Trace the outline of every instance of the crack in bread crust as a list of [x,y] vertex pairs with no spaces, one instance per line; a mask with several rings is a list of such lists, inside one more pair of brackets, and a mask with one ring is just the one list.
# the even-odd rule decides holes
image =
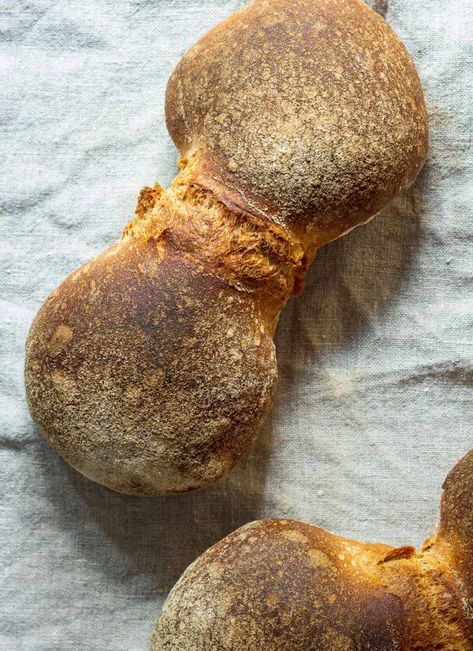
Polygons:
[[435,545],[429,543],[420,554],[414,554],[409,558],[402,558],[381,563],[376,567],[382,584],[387,590],[399,596],[403,600],[406,620],[406,630],[402,651],[471,651],[473,640],[469,631],[461,598],[459,579],[446,562],[436,554]]
[[30,412],[51,443],[70,464],[91,479],[124,493],[154,495],[192,490],[216,481],[230,470],[257,435],[270,407],[278,374],[273,337],[280,310],[293,293],[298,293],[317,248],[371,218],[418,175],[427,153],[428,125],[422,90],[412,60],[390,28],[360,0],[256,0],[209,33],[184,56],[167,86],[166,117],[169,131],[183,158],[180,173],[167,191],[159,186],[142,190],[135,219],[126,227],[122,240],[74,272],[47,299],[31,327],[27,347],[25,378]]
[[151,188],[147,187],[142,190],[136,211],[136,216],[125,228],[123,238],[164,239],[183,253],[205,263],[207,270],[242,291],[255,291],[264,289],[281,308],[292,294],[300,292],[308,268],[314,256],[314,247],[309,243],[301,242],[294,234],[264,218],[230,209],[226,206],[210,191],[190,183],[185,168],[166,191],[158,184]]

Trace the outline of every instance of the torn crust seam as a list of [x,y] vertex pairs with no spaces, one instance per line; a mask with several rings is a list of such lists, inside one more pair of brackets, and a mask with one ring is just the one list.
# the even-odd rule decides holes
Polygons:
[[181,172],[167,191],[157,184],[152,188],[144,188],[141,192],[136,211],[136,217],[125,228],[122,239],[132,238],[161,240],[204,264],[206,269],[243,291],[255,291],[263,288],[283,302],[288,299],[295,289],[299,277],[303,277],[308,266],[306,251],[300,242],[280,227],[261,218],[240,213],[230,209],[217,199],[213,193],[189,182]]
[[[391,551],[377,566],[379,579],[386,590],[400,597],[410,615],[409,635],[410,648],[421,650],[428,647],[414,645],[417,639],[435,639],[438,648],[447,651],[469,651],[472,647],[465,628],[464,610],[461,599],[459,578],[443,560],[437,556],[434,542],[430,539],[418,554],[413,547],[404,547]],[[406,577],[410,577],[409,582],[403,583]]]

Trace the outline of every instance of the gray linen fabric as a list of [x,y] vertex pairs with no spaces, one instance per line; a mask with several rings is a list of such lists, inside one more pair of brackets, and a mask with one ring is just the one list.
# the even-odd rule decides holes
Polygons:
[[31,320],[45,297],[66,275],[114,241],[133,212],[139,188],[156,180],[168,184],[175,171],[176,153],[163,124],[163,100],[166,81],[177,60],[198,37],[242,4],[235,0],[0,0],[0,161],[0,286],[0,419],[1,524],[0,533],[0,649],[31,651],[146,651],[152,625],[166,595],[183,570],[203,550],[240,525],[259,517],[278,516],[306,519],[343,535],[387,542],[419,544],[435,524],[442,479],[453,463],[472,446],[473,359],[472,236],[473,3],[469,0],[378,0],[377,5],[407,44],[422,76],[431,118],[431,154],[418,184],[374,221],[321,251],[309,276],[304,296],[291,302],[280,323],[277,338],[281,377],[276,404],[264,434],[229,479],[209,490],[182,497],[142,499],[121,496],[94,485],[65,466],[42,439],[26,411],[22,375],[24,343]]

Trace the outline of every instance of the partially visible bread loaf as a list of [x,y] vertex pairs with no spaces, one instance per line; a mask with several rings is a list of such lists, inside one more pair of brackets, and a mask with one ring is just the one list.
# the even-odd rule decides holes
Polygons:
[[189,567],[170,594],[153,632],[152,651],[339,651],[470,651],[473,647],[473,510],[471,504],[473,492],[473,451],[452,470],[445,483],[439,531],[427,541],[419,553],[412,547],[393,548],[385,545],[363,543],[338,537],[311,525],[288,520],[259,521],[245,526],[210,549]]
[[127,227],[121,241],[70,276],[47,300],[32,325],[27,345],[26,386],[31,414],[52,445],[71,465],[91,479],[121,492],[143,495],[188,491],[224,476],[254,439],[269,409],[276,380],[276,362],[272,338],[281,309],[292,294],[297,293],[318,247],[373,216],[398,192],[412,183],[426,158],[427,122],[423,97],[416,71],[406,50],[383,19],[358,0],[258,0],[210,32],[182,60],[169,83],[166,105],[168,128],[181,153],[181,171],[169,189],[144,188],[135,218]]

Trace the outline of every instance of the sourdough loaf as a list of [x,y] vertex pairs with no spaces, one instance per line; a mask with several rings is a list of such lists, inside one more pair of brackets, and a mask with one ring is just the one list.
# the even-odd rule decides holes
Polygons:
[[273,336],[280,311],[292,294],[298,292],[317,248],[374,216],[388,201],[414,181],[426,157],[428,135],[424,99],[412,59],[386,22],[360,0],[257,0],[214,29],[186,54],[169,81],[166,102],[167,125],[180,153],[180,172],[168,190],[157,185],[142,190],[136,214],[119,242],[77,271],[50,295],[34,321],[27,343],[26,388],[31,414],[51,444],[68,463],[94,481],[125,493],[148,495],[188,491],[217,480],[231,468],[256,436],[269,410],[277,376]]

